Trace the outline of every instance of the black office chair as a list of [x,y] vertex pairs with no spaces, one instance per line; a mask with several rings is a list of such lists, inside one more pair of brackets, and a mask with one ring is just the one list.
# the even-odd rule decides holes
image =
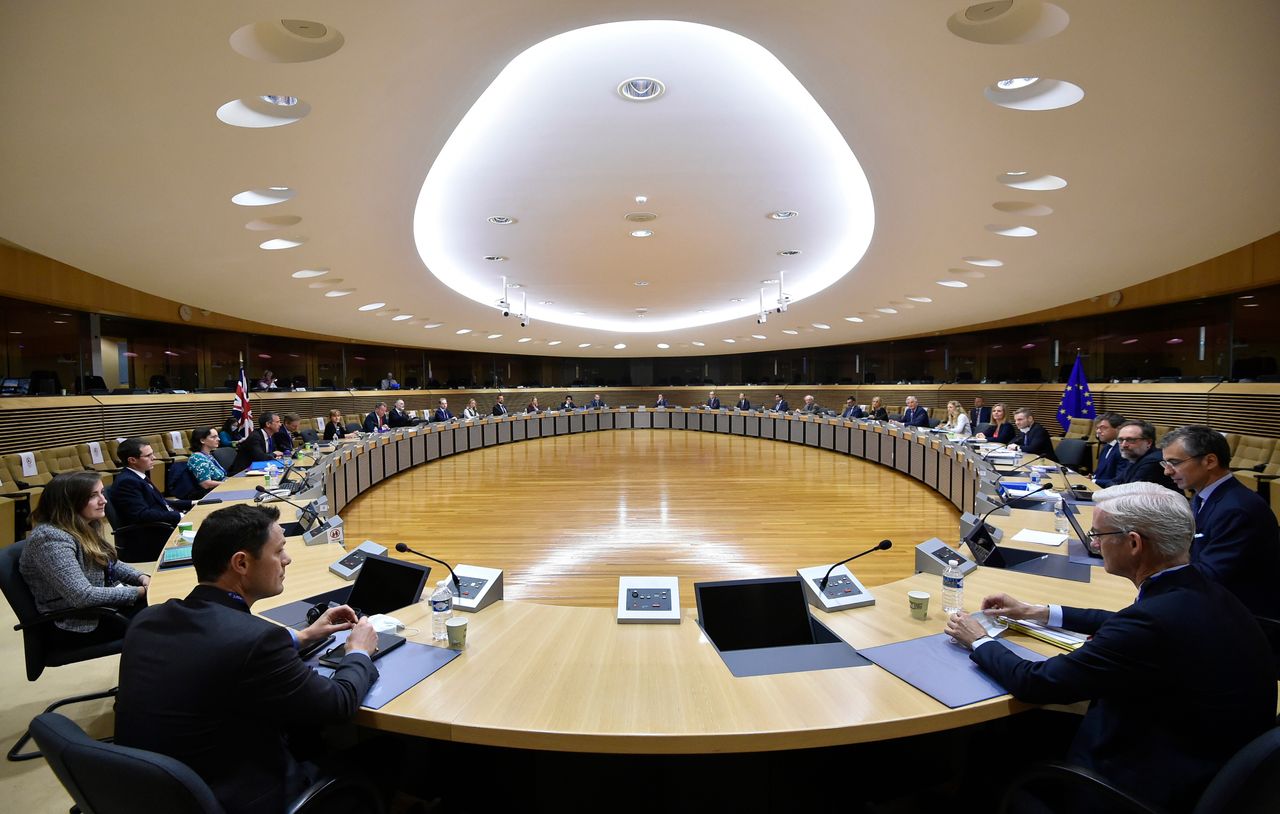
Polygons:
[[362,424],[355,422],[350,422],[346,424],[346,431],[349,433],[355,433],[362,432]]
[[974,434],[982,434],[986,436],[990,433],[994,426],[994,424],[990,422],[984,422],[976,425],[974,429]]
[[[1219,771],[1196,803],[1192,814],[1216,814],[1227,811],[1233,814],[1270,814],[1280,809],[1280,728],[1272,728],[1243,747]],[[1057,763],[1049,763],[1031,768],[1018,777],[1006,791],[1000,812],[1056,811],[1044,802],[1068,799],[1087,800],[1091,808],[1103,808],[1110,812],[1133,812],[1137,814],[1154,814],[1158,811],[1139,799],[1115,787],[1106,780],[1083,768]]]
[[300,435],[305,443],[318,443],[320,439],[319,435],[315,429],[305,428],[301,430]]
[[[114,609],[102,607],[83,608],[42,614],[38,611],[34,598],[19,571],[19,562],[27,541],[23,540],[0,550],[0,588],[14,612],[18,622],[14,629],[22,632],[27,680],[35,682],[47,667],[68,665],[119,653],[128,619]],[[50,642],[48,632],[53,623],[65,617],[99,617],[99,624],[118,625],[120,637],[112,641],[76,646]],[[112,697],[118,692],[116,687],[109,690],[62,699],[46,707],[46,714],[64,705]],[[29,730],[22,734],[6,755],[7,759],[15,762],[41,757],[40,751],[21,752],[32,734]]]
[[235,460],[238,451],[233,447],[228,446],[215,448],[212,452],[213,457],[225,470],[229,471]]
[[[181,761],[154,752],[95,741],[87,736],[74,722],[56,713],[45,713],[32,720],[29,730],[45,754],[51,769],[73,799],[75,806],[71,811],[86,814],[131,814],[143,807],[169,814],[224,814],[224,810],[202,778]],[[289,805],[288,814],[327,811],[347,811],[359,814],[382,814],[383,810],[377,790],[363,780],[326,778],[315,783]],[[139,794],[147,804],[141,807]]]
[[109,496],[106,506],[106,516],[112,528],[117,555],[120,561],[133,563],[140,562],[155,562],[177,525],[156,521],[152,521],[121,526],[112,501]]
[[1070,470],[1079,471],[1087,467],[1089,460],[1089,443],[1083,439],[1061,439],[1054,449],[1055,454],[1059,463]]

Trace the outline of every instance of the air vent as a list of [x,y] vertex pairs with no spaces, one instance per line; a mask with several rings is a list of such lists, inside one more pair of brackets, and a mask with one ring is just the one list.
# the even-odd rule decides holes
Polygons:
[[329,31],[326,26],[317,22],[294,19],[282,19],[281,24],[285,29],[296,36],[308,39],[319,39],[325,37]]

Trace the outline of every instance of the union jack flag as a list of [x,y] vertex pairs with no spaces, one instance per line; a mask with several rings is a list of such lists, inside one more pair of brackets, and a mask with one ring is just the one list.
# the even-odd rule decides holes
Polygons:
[[247,378],[242,364],[239,379],[237,383],[232,409],[232,416],[237,423],[241,439],[246,438],[253,431],[252,410],[248,395],[249,389]]

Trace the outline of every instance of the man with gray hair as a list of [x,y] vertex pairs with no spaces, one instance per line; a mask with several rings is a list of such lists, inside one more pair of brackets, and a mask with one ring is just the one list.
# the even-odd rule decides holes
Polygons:
[[946,632],[972,650],[971,659],[1022,701],[1040,704],[1092,701],[1068,752],[1067,760],[1101,775],[1115,786],[1155,806],[1173,810],[1188,809],[1227,760],[1252,739],[1274,725],[1277,698],[1275,664],[1266,639],[1251,613],[1227,590],[1188,565],[1195,521],[1188,503],[1180,494],[1146,482],[1097,491],[1090,538],[1099,543],[1107,573],[1130,579],[1139,592],[1133,604],[1117,612],[1028,604],[1001,593],[983,599],[982,612],[1092,634],[1079,649],[1040,662],[1024,660],[986,634],[981,624],[965,613],[952,614]]

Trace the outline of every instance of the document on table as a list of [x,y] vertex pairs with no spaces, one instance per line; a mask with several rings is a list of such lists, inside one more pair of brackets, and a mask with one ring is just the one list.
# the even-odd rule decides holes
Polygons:
[[1058,533],[1041,531],[1024,528],[1012,537],[1013,541],[1051,546],[1058,546],[1064,543],[1068,539],[1067,535]]

